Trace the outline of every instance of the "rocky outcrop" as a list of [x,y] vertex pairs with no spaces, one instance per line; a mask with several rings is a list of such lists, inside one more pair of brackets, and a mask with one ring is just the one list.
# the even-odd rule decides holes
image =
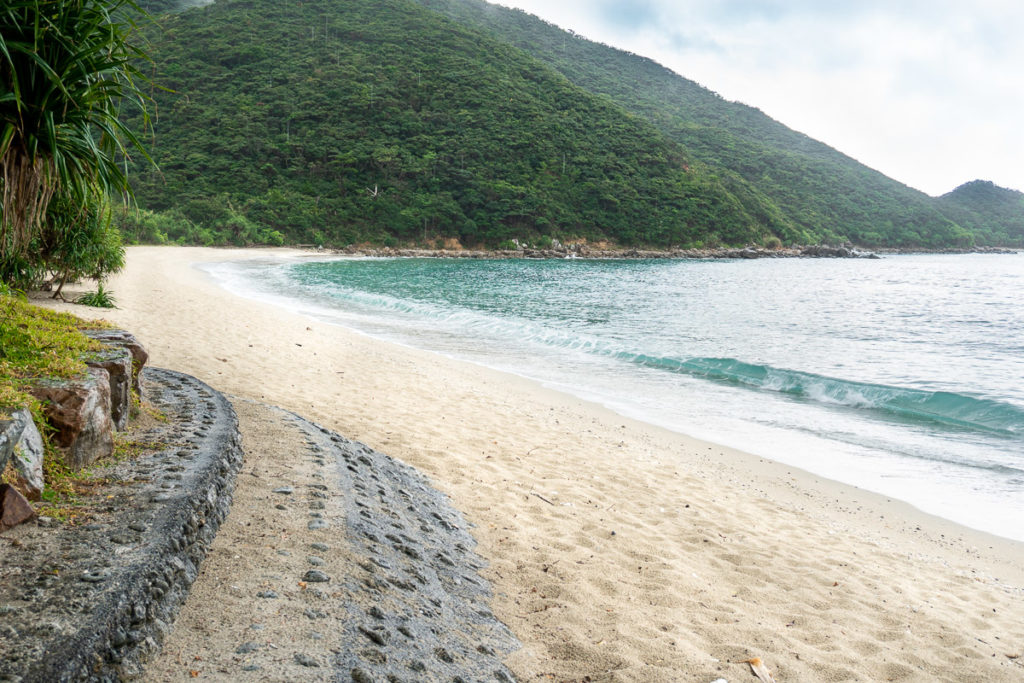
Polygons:
[[[0,421],[0,473],[4,472],[10,463],[14,465],[15,473],[20,477],[22,463],[21,444],[24,439],[26,431],[34,432],[35,437],[40,437],[27,410],[18,410],[10,418]],[[0,533],[35,517],[35,512],[24,495],[13,486],[6,484],[0,484]],[[33,482],[41,481],[41,458],[38,478],[33,478]],[[41,493],[41,485],[36,493]]]
[[43,403],[46,419],[54,430],[52,436],[53,442],[64,454],[65,463],[72,469],[80,469],[113,452],[113,424],[111,419],[110,380],[109,372],[101,368],[88,368],[85,377],[76,380],[44,381],[30,388],[30,392]]
[[133,374],[133,357],[127,348],[120,346],[106,346],[104,350],[93,355],[85,361],[89,368],[98,368],[107,372],[109,380],[110,410],[110,416],[114,429],[123,430],[126,426],[131,413]]
[[840,246],[836,247],[821,245],[804,247],[800,252],[801,256],[813,258],[864,258],[877,259],[879,255],[869,252],[863,252],[851,247],[845,246]]
[[[28,390],[42,404],[45,417],[53,431],[53,442],[63,453],[65,463],[72,469],[81,469],[112,453],[114,448],[113,431],[125,429],[132,409],[132,388],[141,397],[140,373],[149,355],[133,335],[119,330],[89,331],[90,336],[104,343],[104,348],[86,358],[87,371],[82,378],[71,380],[48,380],[39,382]],[[44,446],[42,437],[28,409],[21,409],[4,419],[0,419],[0,473],[13,469],[16,489],[29,500],[40,500],[45,485],[43,471]]]
[[10,459],[14,453],[15,448],[22,435],[24,425],[12,417],[0,420],[0,474],[5,470]]
[[14,487],[8,484],[0,484],[0,532],[6,531],[37,516],[35,511],[25,497],[20,494]]
[[21,435],[14,448],[10,463],[16,477],[15,487],[30,500],[39,500],[44,488],[43,466],[44,448],[42,437],[33,420],[31,413],[26,409],[22,409],[12,414],[12,419],[21,425]]
[[84,331],[86,335],[109,346],[124,348],[130,354],[132,367],[131,374],[132,388],[140,399],[142,398],[142,388],[139,379],[141,371],[145,366],[149,357],[148,353],[135,336],[124,330],[101,329]]
[[[86,334],[104,344],[104,349],[86,357],[87,371],[84,377],[72,380],[51,380],[43,381],[30,388],[30,393],[43,404],[47,421],[53,429],[53,442],[63,452],[65,462],[71,469],[80,469],[113,452],[113,431],[125,428],[131,413],[133,388],[140,398],[142,393],[139,374],[148,359],[148,354],[134,336],[122,330],[91,330]],[[25,475],[26,483],[32,483],[27,471]]]

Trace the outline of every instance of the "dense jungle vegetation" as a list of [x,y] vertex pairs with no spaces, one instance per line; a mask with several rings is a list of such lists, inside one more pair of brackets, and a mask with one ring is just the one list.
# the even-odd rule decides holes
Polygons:
[[[131,240],[201,243],[428,244],[457,237],[465,245],[497,246],[514,238],[536,243],[577,238],[659,246],[707,246],[773,242],[804,243],[852,241],[861,245],[941,247],[1020,243],[1024,236],[1014,222],[983,207],[933,199],[886,177],[744,105],[732,103],[646,59],[593,43],[525,14],[473,0],[308,0],[304,1],[222,0],[212,5],[159,16],[148,33],[155,101],[151,153],[160,170],[139,166],[132,177],[142,211],[124,216],[121,227]],[[173,0],[150,0],[150,11],[171,9]]]
[[750,106],[724,100],[719,95],[645,58],[588,41],[518,10],[498,7],[479,0],[417,0],[463,24],[481,27],[513,43],[588,91],[608,96],[618,105],[657,126],[672,139],[682,143],[693,156],[726,175],[754,187],[798,227],[797,242],[850,240],[876,246],[964,246],[972,240],[929,196],[897,182],[819,142],[786,127]]

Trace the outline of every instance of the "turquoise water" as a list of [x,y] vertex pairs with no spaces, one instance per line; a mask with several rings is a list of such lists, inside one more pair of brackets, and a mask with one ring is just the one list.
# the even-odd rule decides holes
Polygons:
[[354,259],[216,264],[208,270],[230,289],[373,335],[512,372],[606,405],[626,415],[745,450],[909,502],[928,512],[1011,538],[1024,539],[1024,256],[1010,255],[893,256],[880,260],[663,261]]

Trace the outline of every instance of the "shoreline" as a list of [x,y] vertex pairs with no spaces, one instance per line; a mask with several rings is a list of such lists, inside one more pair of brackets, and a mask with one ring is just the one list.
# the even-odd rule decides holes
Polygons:
[[[419,468],[474,524],[480,552],[492,564],[485,572],[497,590],[494,609],[525,645],[508,663],[524,681],[543,672],[566,678],[603,675],[605,680],[671,680],[741,675],[734,662],[759,655],[781,677],[821,680],[827,676],[919,680],[985,675],[992,680],[1011,680],[1024,671],[1013,655],[1024,634],[1024,544],[975,531],[920,512],[911,506],[773,462],[642,423],[518,377],[377,340],[222,291],[191,263],[265,257],[268,251],[130,247],[126,272],[109,282],[123,308],[110,312],[49,304],[84,316],[105,317],[134,332],[150,349],[154,364],[191,373],[221,391],[281,405]],[[942,649],[931,661],[914,652]],[[311,252],[274,249],[279,254],[306,256]]]
[[[752,432],[747,424],[730,424],[727,429],[714,421],[723,413],[708,415],[706,420],[688,413],[705,414],[695,407],[673,411],[657,401],[645,401],[635,387],[592,384],[575,376],[577,365],[557,356],[537,356],[545,361],[540,365],[508,363],[508,358],[496,352],[475,352],[474,345],[456,347],[431,341],[433,332],[424,337],[401,326],[377,325],[379,319],[348,318],[344,304],[336,308],[317,298],[310,299],[259,283],[264,273],[303,263],[374,262],[374,258],[343,255],[312,254],[285,259],[269,255],[251,262],[215,263],[199,266],[219,286],[241,297],[272,304],[285,310],[298,310],[317,321],[335,325],[382,342],[394,344],[519,377],[553,391],[563,393],[650,426],[801,469],[811,474],[906,503],[918,510],[974,530],[1024,543],[1023,509],[1012,496],[998,496],[999,487],[978,489],[976,494],[965,486],[948,490],[940,473],[912,471],[904,464],[894,462],[895,476],[886,476],[884,467],[867,468],[862,464],[887,452],[880,448],[873,455],[853,454],[842,440],[831,442],[826,434],[793,439],[794,429],[777,435],[762,428]],[[734,414],[748,418],[761,408],[752,402]],[[551,371],[550,367],[573,367],[570,373]],[[708,394],[696,392],[689,400],[699,402]],[[845,273],[858,271],[858,267],[837,265]],[[712,398],[708,405],[715,405],[717,399]]]
[[986,254],[1011,255],[1020,253],[1014,249],[999,247],[981,247],[966,249],[898,249],[882,248],[870,250],[847,245],[839,246],[816,245],[770,248],[751,246],[731,248],[680,249],[618,248],[574,244],[567,246],[561,245],[551,248],[522,247],[515,249],[434,249],[374,246],[352,246],[341,248],[317,248],[310,245],[303,245],[295,248],[318,253],[346,256],[380,258],[501,259],[667,259],[690,260],[715,259],[740,259],[749,260],[781,258],[854,259],[877,259],[889,255],[950,254]]

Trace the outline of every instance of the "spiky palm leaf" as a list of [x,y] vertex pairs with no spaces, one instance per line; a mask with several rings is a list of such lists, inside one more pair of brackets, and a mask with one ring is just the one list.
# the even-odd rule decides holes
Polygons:
[[147,97],[140,86],[146,81],[137,66],[146,56],[130,42],[137,25],[132,17],[142,12],[133,0],[4,0],[0,6],[0,220],[0,254],[22,252],[45,221],[48,205],[56,192],[86,204],[91,197],[129,192],[126,176],[118,161],[134,150],[146,154],[136,135],[122,124],[118,115],[123,102],[132,102],[145,112]]

